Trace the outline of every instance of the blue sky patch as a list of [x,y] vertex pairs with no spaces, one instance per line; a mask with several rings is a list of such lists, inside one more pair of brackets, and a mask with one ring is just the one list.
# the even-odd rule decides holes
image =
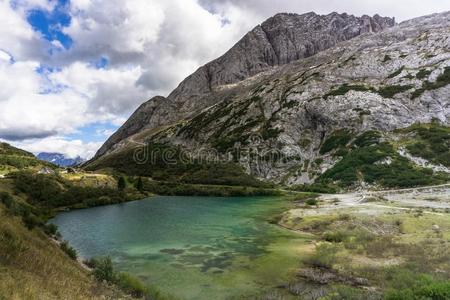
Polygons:
[[59,0],[57,4],[53,10],[49,11],[41,9],[35,9],[28,11],[27,20],[34,30],[40,32],[44,38],[50,41],[59,41],[63,45],[65,49],[69,49],[73,43],[72,39],[62,31],[64,27],[70,26],[71,18],[68,12],[69,0]]
[[114,125],[110,123],[93,123],[77,129],[77,132],[64,137],[70,140],[81,140],[86,143],[93,142],[104,142],[114,132],[118,129],[118,126]]

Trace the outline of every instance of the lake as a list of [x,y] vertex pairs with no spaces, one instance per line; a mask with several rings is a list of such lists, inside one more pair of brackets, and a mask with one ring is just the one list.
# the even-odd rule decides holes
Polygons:
[[158,287],[164,294],[169,294],[180,299],[228,299],[253,297],[266,292],[275,290],[278,285],[288,282],[298,266],[301,253],[301,245],[305,245],[306,238],[270,223],[269,220],[289,207],[289,203],[281,198],[269,197],[179,197],[158,196],[133,202],[73,211],[57,215],[51,222],[57,225],[61,234],[78,252],[81,257],[86,258],[110,255],[117,270],[128,272],[140,278],[147,284]]

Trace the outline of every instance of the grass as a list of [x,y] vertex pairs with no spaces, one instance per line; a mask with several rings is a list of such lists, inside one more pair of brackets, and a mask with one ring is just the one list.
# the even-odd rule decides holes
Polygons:
[[0,203],[0,299],[67,299],[68,295],[74,299],[100,299],[104,296],[108,298],[121,298],[122,294],[97,282],[90,277],[89,273],[72,260],[54,244],[49,241],[47,236],[38,228],[30,230],[25,227],[19,217],[9,214],[4,206]]
[[[379,292],[371,295],[378,299],[449,299],[450,291],[450,256],[449,247],[446,236],[440,236],[434,233],[432,239],[429,232],[432,224],[439,224],[444,232],[449,230],[448,216],[438,216],[416,217],[409,212],[399,214],[386,214],[376,217],[356,214],[344,216],[317,215],[304,217],[293,224],[294,228],[314,233],[321,242],[317,242],[313,253],[302,258],[303,267],[319,270],[314,277],[320,280],[323,270],[328,270],[333,274],[337,274],[338,278],[363,278],[370,286]],[[366,299],[364,289],[356,289],[351,287],[347,285],[336,285],[329,290],[325,299]],[[403,231],[399,229],[402,225],[406,225]],[[386,263],[392,260],[398,263]],[[342,282],[337,278],[336,282]]]
[[47,167],[51,169],[56,169],[57,167],[50,163],[39,160],[31,153],[14,147],[6,143],[0,143],[0,173],[8,173],[12,171],[28,168],[31,169],[38,169],[43,167]]

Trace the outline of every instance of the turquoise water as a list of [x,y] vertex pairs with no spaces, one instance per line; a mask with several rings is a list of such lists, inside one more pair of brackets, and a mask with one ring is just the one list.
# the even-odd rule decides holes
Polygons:
[[172,295],[182,299],[225,299],[254,296],[287,282],[298,265],[298,252],[297,247],[305,242],[302,237],[267,222],[270,218],[286,209],[288,204],[279,198],[248,197],[244,198],[208,197],[172,197],[159,196],[148,199],[122,204],[79,210],[60,214],[50,222],[57,224],[63,238],[69,241],[83,258],[110,255],[117,269],[128,272],[142,279],[145,283],[158,287],[163,293]]

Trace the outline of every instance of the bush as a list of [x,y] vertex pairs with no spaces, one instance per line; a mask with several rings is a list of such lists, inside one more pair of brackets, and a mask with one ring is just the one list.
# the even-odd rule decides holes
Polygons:
[[[385,142],[374,145],[353,149],[330,169],[325,172],[317,179],[324,184],[331,181],[335,181],[339,182],[340,186],[347,187],[353,185],[359,180],[358,174],[362,175],[365,182],[372,183],[377,183],[386,187],[409,187],[429,185],[442,183],[447,180],[445,175],[433,174],[432,170],[413,166],[409,160],[399,155],[390,144]],[[392,162],[389,164],[375,164],[389,157]]]
[[410,85],[391,85],[393,86],[388,86],[381,88],[378,90],[378,94],[385,98],[391,98],[395,95],[399,93],[402,93],[406,91],[411,89],[414,86]]
[[429,76],[431,73],[431,71],[430,70],[422,69],[416,74],[416,78],[419,79],[424,79],[424,78]]
[[347,234],[343,231],[338,231],[334,232],[328,231],[323,234],[323,239],[328,242],[336,243],[340,243],[344,241],[347,237]]
[[340,146],[344,146],[350,141],[352,137],[349,131],[345,130],[339,130],[334,132],[333,132],[325,141],[322,145],[319,152],[321,154],[325,154],[331,151],[340,147]]
[[292,190],[301,192],[318,193],[330,194],[334,194],[338,192],[338,187],[328,183],[324,182],[318,182],[316,183],[310,184],[298,185],[291,187]]
[[60,247],[68,256],[74,260],[78,259],[77,258],[77,254],[76,250],[69,245],[67,241],[63,241],[60,245]]
[[137,298],[154,299],[170,299],[170,297],[163,297],[157,289],[147,287],[137,278],[127,273],[115,271],[110,257],[101,257],[99,258],[93,258],[85,262],[88,266],[94,269],[93,273],[97,280],[101,281],[105,281],[109,283],[117,285],[124,292],[129,294],[133,297]]
[[414,99],[422,95],[425,91],[429,90],[433,90],[441,88],[449,84],[450,84],[450,67],[445,67],[444,72],[440,75],[437,77],[436,82],[432,82],[426,81],[423,83],[421,88],[416,90],[412,95],[412,99]]
[[8,209],[11,208],[14,202],[14,200],[12,196],[9,193],[5,192],[1,192],[0,195],[0,202],[4,204]]
[[91,265],[95,266],[94,267],[94,276],[100,281],[114,282],[115,278],[115,276],[112,261],[110,257],[103,257],[92,260],[91,261]]
[[124,177],[122,175],[120,178],[119,176],[118,183],[118,190],[123,191],[126,187],[126,182]]
[[388,78],[393,78],[397,76],[404,70],[404,66],[401,67],[396,71],[389,75]]
[[137,187],[135,188],[139,191],[143,191],[143,184],[142,177],[139,177],[135,187]]
[[304,263],[308,265],[313,267],[331,269],[336,262],[337,251],[338,253],[339,249],[336,245],[325,243],[323,243],[316,246],[316,250],[314,254],[304,260]]
[[141,298],[148,294],[149,292],[148,288],[137,278],[127,273],[119,272],[116,276],[115,282],[120,289],[134,297],[139,298]]
[[36,215],[32,214],[28,214],[24,216],[23,215],[22,220],[23,222],[28,229],[31,230],[36,227],[39,226],[43,225],[43,223]]
[[409,270],[401,269],[392,269],[388,274],[388,278],[392,285],[385,293],[384,298],[387,300],[399,300],[397,299],[408,300],[428,299],[437,300],[445,300],[450,299],[450,281],[437,280],[428,275],[417,273]]
[[307,199],[305,203],[310,206],[314,206],[318,205],[318,200],[316,199]]
[[331,91],[325,95],[324,94],[324,99],[326,99],[331,96],[345,95],[345,94],[351,90],[358,91],[363,91],[361,92],[368,91],[374,91],[374,89],[372,88],[367,87],[363,85],[352,85],[344,84],[338,88]]
[[51,224],[46,224],[44,227],[44,232],[48,235],[56,235],[58,233],[58,229],[57,225],[50,223]]

